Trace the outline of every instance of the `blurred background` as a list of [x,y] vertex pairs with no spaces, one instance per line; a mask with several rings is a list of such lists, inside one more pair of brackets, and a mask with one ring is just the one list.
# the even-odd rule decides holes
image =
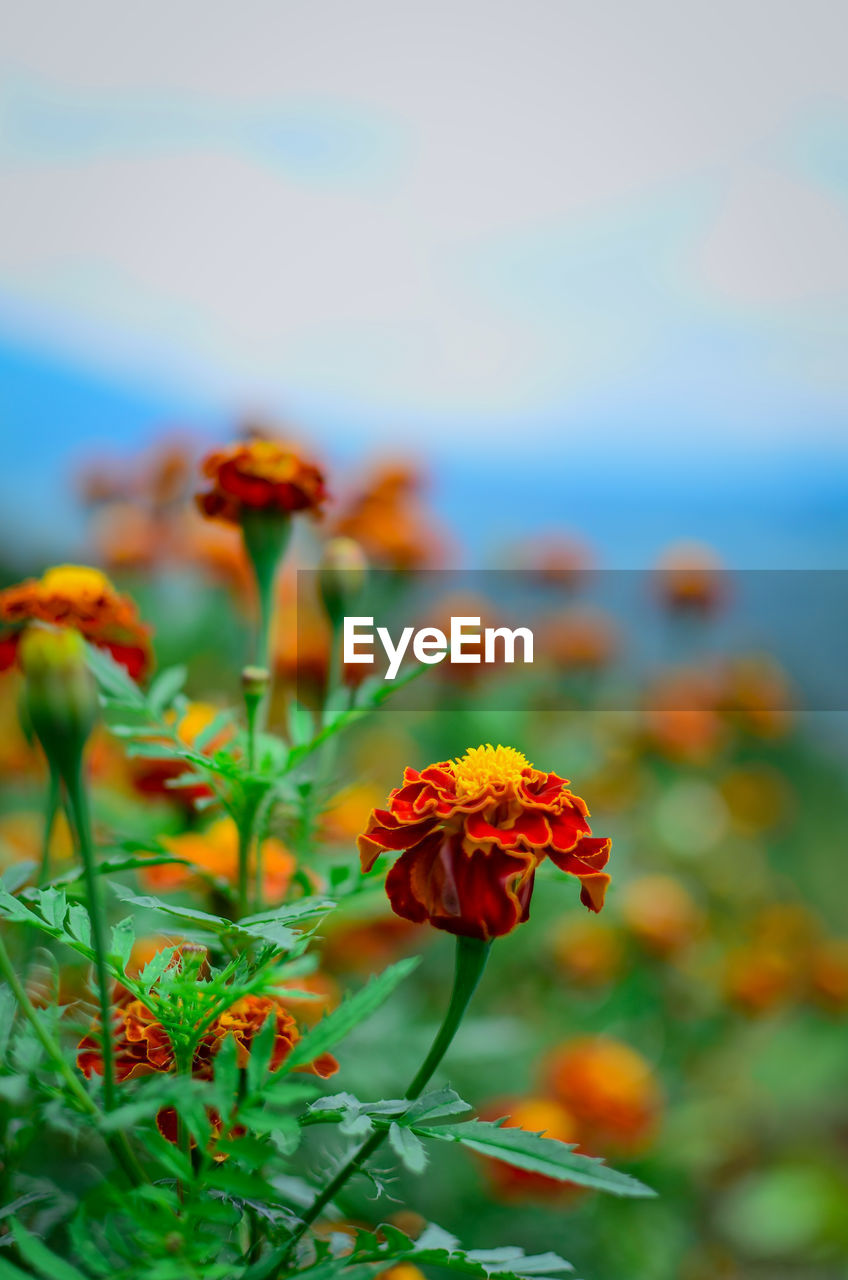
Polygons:
[[[473,1163],[435,1163],[426,1182],[393,1185],[399,1215],[411,1203],[472,1245],[560,1249],[588,1280],[844,1280],[848,1246],[848,923],[844,902],[848,716],[797,696],[820,650],[786,659],[732,624],[750,604],[722,570],[841,570],[848,560],[848,93],[844,4],[485,3],[186,3],[3,6],[0,39],[0,525],[3,584],[66,559],[102,565],[153,625],[158,665],[188,660],[195,731],[236,691],[250,636],[250,587],[235,531],[202,522],[190,502],[203,449],[250,430],[291,436],[326,466],[332,499],[324,526],[299,530],[291,565],[315,565],[324,530],[355,537],[402,597],[418,569],[522,569],[533,584],[540,663],[508,692],[434,673],[431,713],[391,714],[356,735],[310,822],[322,848],[283,825],[276,834],[312,872],[349,859],[355,834],[403,771],[487,740],[515,743],[540,767],[568,773],[591,804],[595,832],[614,836],[613,886],[602,918],[585,919],[564,877],[541,877],[531,925],[505,940],[450,1065],[451,1078],[477,1108],[580,1143],[657,1187],[656,1202],[620,1204]],[[411,997],[396,1054],[397,1008],[367,1028],[341,1079],[365,1098],[395,1089],[438,1019],[450,959],[444,938],[409,931],[376,896],[329,933],[321,975],[327,999],[405,950],[427,950],[420,996]],[[191,840],[192,855],[226,867],[226,835],[104,737],[92,758],[96,813],[104,839]],[[0,866],[37,849],[41,775],[16,727],[13,676],[1,686]],[[280,585],[277,726],[293,689],[317,703],[328,676],[327,624],[287,572]],[[593,593],[593,569],[655,569],[666,576],[630,575],[639,607],[612,617]],[[481,573],[442,607],[503,621]],[[838,574],[818,630],[844,637]],[[634,675],[626,660],[651,635],[650,663]],[[792,614],[792,575],[777,593]],[[380,1213],[363,1195],[357,1220]]]
[[164,423],[221,430],[236,416],[258,413],[288,419],[338,463],[388,444],[423,454],[437,479],[432,498],[458,531],[471,564],[501,538],[563,521],[588,531],[612,567],[647,563],[670,537],[705,537],[744,568],[844,563],[848,130],[844,6],[838,3],[595,4],[463,0],[459,3],[282,3],[149,5],[135,13],[84,0],[71,13],[5,3],[0,46],[0,347],[3,528],[16,541],[24,519],[44,538],[76,517],[62,481],[69,463],[94,449],[126,453]]

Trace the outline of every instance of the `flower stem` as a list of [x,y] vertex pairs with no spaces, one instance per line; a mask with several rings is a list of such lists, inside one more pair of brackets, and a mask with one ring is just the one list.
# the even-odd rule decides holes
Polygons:
[[59,808],[60,796],[60,776],[57,770],[50,764],[47,788],[45,796],[44,819],[42,837],[41,859],[38,880],[39,887],[44,887],[49,879],[50,865],[50,848],[52,835]]
[[115,1079],[110,990],[106,959],[105,924],[98,877],[96,872],[88,802],[82,774],[81,760],[76,769],[67,771],[65,782],[71,819],[83,868],[94,953],[100,1012],[100,1035],[103,1064],[104,1106],[107,1111],[113,1110],[115,1103]]
[[[419,1096],[440,1064],[454,1038],[484,971],[492,943],[468,937],[457,937],[454,981],[449,1005],[440,1028],[422,1065],[404,1094],[404,1098],[411,1101]],[[280,1252],[280,1263],[284,1261],[291,1249],[325,1208],[336,1196],[351,1176],[359,1171],[387,1137],[388,1128],[375,1130],[319,1194],[305,1213],[287,1245]]]

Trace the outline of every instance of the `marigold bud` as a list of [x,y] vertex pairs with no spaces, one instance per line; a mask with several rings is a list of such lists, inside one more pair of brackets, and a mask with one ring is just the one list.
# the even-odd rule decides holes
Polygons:
[[258,700],[264,697],[268,689],[270,681],[270,673],[268,668],[250,665],[243,668],[241,677],[242,687],[245,698]]
[[80,635],[71,628],[28,627],[21,645],[21,662],[25,676],[24,704],[29,721],[49,760],[63,774],[76,767],[83,748],[96,720],[98,705],[95,683],[86,665],[84,643]]
[[365,583],[367,568],[367,561],[363,550],[359,543],[349,537],[336,537],[329,540],[324,548],[319,567],[318,580],[320,594],[329,617],[333,625],[338,625],[346,610],[359,595]]

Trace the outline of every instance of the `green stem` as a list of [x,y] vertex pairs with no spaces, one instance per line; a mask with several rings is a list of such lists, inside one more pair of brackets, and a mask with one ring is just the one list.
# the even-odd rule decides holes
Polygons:
[[[97,1107],[67,1062],[59,1046],[47,1029],[28,996],[15,970],[1,937],[0,938],[0,971],[11,989],[20,1010],[32,1027],[36,1037],[82,1111],[94,1118],[100,1115]],[[133,1184],[138,1185],[146,1180],[143,1172],[124,1135],[115,1133],[105,1139],[113,1155]]]
[[249,883],[249,863],[253,834],[253,819],[252,814],[239,823],[238,836],[238,868],[237,907],[238,919],[248,914]]
[[[404,1098],[411,1101],[419,1096],[440,1064],[454,1038],[484,971],[492,943],[472,938],[458,937],[457,942],[454,981],[450,1001],[444,1019],[425,1060],[404,1094]],[[360,1147],[319,1194],[305,1213],[287,1245],[279,1251],[279,1263],[283,1264],[293,1247],[328,1204],[332,1202],[350,1177],[357,1173],[386,1139],[388,1132],[386,1128],[375,1131]]]
[[99,882],[96,870],[88,804],[80,760],[76,769],[67,771],[65,781],[71,819],[83,868],[94,953],[100,1012],[100,1034],[103,1064],[104,1106],[107,1111],[113,1110],[115,1103],[115,1076],[112,1034],[111,997],[106,958],[107,953],[104,918]]
[[49,879],[50,865],[50,848],[52,835],[59,808],[60,796],[60,777],[58,772],[51,764],[49,768],[49,778],[45,797],[44,820],[42,838],[41,859],[38,880],[39,887],[44,887]]
[[[242,519],[242,531],[245,548],[252,566],[257,587],[259,607],[259,619],[255,647],[255,665],[270,670],[273,624],[275,608],[275,584],[277,573],[287,547],[291,530],[291,516],[258,511],[246,513]],[[264,729],[271,691],[270,685],[257,710],[257,726],[260,731]]]

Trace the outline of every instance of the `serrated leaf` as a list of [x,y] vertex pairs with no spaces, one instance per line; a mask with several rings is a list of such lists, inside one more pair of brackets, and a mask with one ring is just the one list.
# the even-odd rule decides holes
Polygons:
[[328,1014],[298,1042],[284,1064],[284,1069],[290,1070],[297,1066],[308,1064],[335,1046],[360,1022],[375,1012],[419,963],[420,957],[410,957],[397,962]]
[[124,667],[117,663],[108,652],[97,648],[93,644],[86,643],[86,661],[102,692],[118,702],[141,710],[145,709],[144,695],[138,686],[131,678]]
[[184,686],[187,676],[187,668],[181,664],[163,670],[154,680],[148,692],[147,702],[153,716],[158,717],[169,707],[174,699]]
[[418,1174],[422,1173],[426,1167],[427,1161],[427,1154],[422,1142],[409,1128],[403,1127],[394,1120],[389,1127],[389,1142],[396,1154],[405,1166],[412,1172]]
[[112,928],[111,935],[110,955],[119,959],[121,968],[125,970],[129,962],[133,946],[135,942],[135,931],[133,922],[130,917],[126,917]]
[[609,1167],[601,1160],[577,1153],[572,1145],[518,1128],[508,1128],[499,1124],[476,1120],[470,1120],[454,1125],[436,1127],[412,1126],[418,1134],[445,1140],[457,1141],[469,1149],[519,1168],[563,1182],[570,1182],[623,1197],[642,1198],[652,1197],[657,1193],[634,1178]]

